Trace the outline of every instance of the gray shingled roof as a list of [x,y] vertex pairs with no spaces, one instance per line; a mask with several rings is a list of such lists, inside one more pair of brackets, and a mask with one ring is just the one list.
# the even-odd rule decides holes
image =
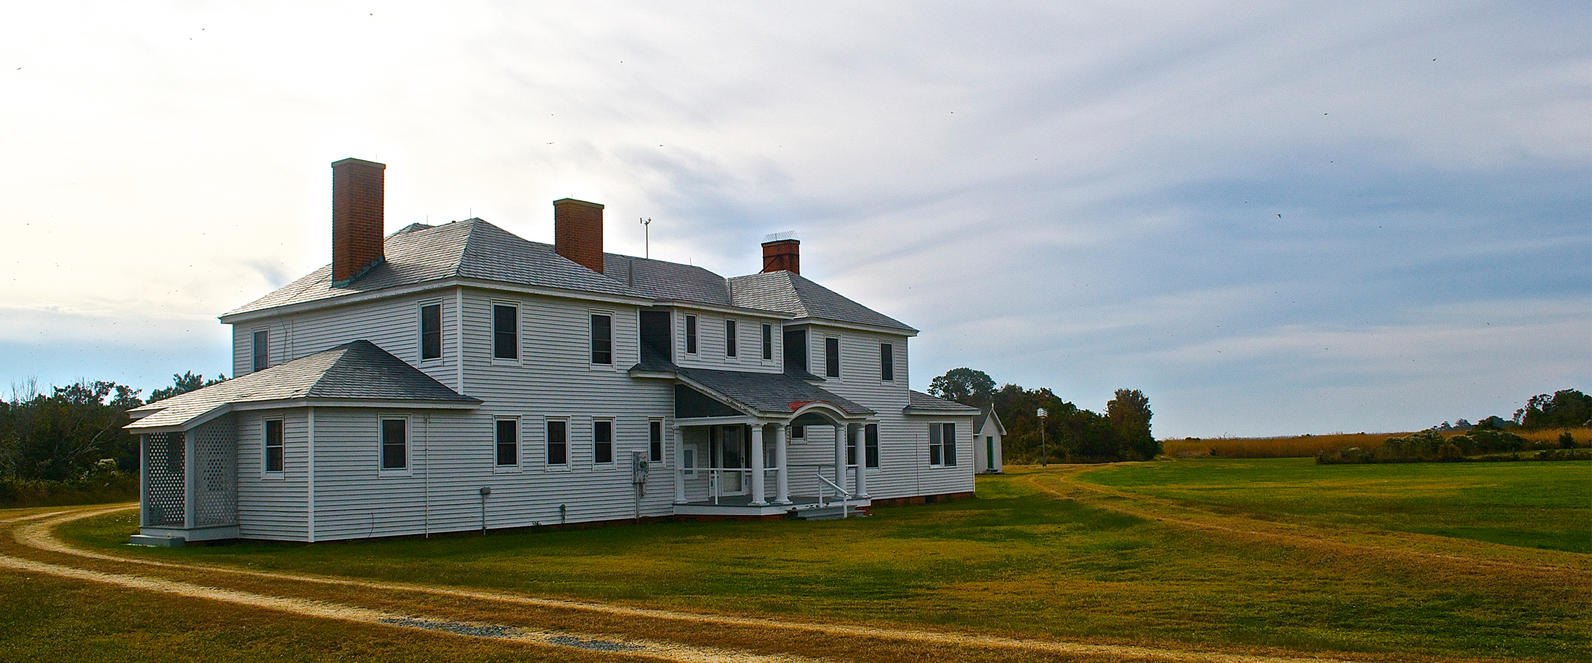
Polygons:
[[528,241],[481,219],[471,219],[434,226],[414,223],[384,238],[384,261],[342,287],[333,287],[329,264],[263,297],[223,315],[227,316],[458,277],[595,294],[745,308],[812,318],[898,329],[914,333],[915,329],[788,271],[762,273],[728,279],[700,267],[614,254],[604,253],[604,273],[599,274],[559,255],[552,244]]
[[776,271],[731,278],[729,282],[732,302],[737,306],[788,313],[798,318],[812,318],[890,328],[913,332],[917,330],[897,320],[873,310],[799,275],[786,271]]
[[973,415],[978,413],[978,409],[959,403],[939,398],[919,391],[909,390],[909,404],[903,411],[909,414],[940,414]]
[[457,403],[462,404],[480,403],[478,399],[461,395],[417,369],[368,341],[360,340],[130,410],[134,414],[149,413],[124,427],[131,431],[181,425],[224,406],[238,403],[300,399],[304,398]]
[[813,385],[799,378],[781,373],[763,373],[684,368],[677,368],[679,376],[731,399],[755,411],[773,413],[790,413],[811,402],[823,402],[835,407],[848,415],[862,416],[874,414],[873,410]]

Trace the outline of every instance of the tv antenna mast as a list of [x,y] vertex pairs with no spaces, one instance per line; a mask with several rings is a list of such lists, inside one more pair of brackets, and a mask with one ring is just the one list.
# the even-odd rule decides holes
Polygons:
[[638,218],[639,223],[644,226],[644,257],[650,260],[650,224],[653,220],[650,217],[646,218]]

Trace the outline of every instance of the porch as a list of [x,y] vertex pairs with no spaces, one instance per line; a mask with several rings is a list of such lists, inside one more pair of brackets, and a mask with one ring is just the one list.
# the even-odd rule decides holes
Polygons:
[[785,504],[767,503],[760,505],[753,504],[750,495],[721,496],[716,503],[712,499],[674,504],[675,516],[691,516],[741,518],[765,518],[787,516],[797,516],[803,513],[836,508],[844,509],[853,516],[871,506],[871,501],[866,498],[848,498],[844,500],[834,497],[822,498],[818,496],[791,496],[790,502]]

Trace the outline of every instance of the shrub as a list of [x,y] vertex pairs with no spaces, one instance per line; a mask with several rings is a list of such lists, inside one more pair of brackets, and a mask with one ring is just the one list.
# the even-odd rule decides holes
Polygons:
[[1576,442],[1572,434],[1567,430],[1559,434],[1558,441],[1561,449],[1573,449],[1577,447]]

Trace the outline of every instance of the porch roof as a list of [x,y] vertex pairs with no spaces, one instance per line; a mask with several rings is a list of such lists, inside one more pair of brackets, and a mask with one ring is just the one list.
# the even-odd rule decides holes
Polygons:
[[635,366],[632,371],[660,377],[668,375],[678,382],[728,406],[751,415],[783,419],[814,403],[827,405],[847,417],[861,418],[876,414],[873,410],[816,386],[797,376],[784,373],[772,373],[686,368],[661,360],[654,359]]
[[135,420],[123,428],[136,433],[189,428],[222,414],[234,405],[277,402],[308,405],[322,402],[352,404],[473,407],[482,401],[458,393],[370,342],[359,340],[246,375],[129,410]]

